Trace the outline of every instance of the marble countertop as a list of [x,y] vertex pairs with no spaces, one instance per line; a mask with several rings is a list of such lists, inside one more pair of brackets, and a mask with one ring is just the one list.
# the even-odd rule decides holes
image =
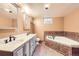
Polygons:
[[0,43],[0,51],[7,51],[12,52],[19,47],[30,40],[32,37],[36,36],[36,34],[31,34],[27,36],[23,36],[19,37],[19,39],[16,38],[16,40],[12,42],[8,42],[10,43],[4,44]]

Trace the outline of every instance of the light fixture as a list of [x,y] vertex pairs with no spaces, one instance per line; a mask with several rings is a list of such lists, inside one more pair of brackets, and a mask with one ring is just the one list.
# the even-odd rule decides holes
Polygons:
[[12,13],[12,11],[8,9],[4,9],[6,12],[11,13]]
[[46,11],[50,6],[50,4],[45,4],[44,7]]

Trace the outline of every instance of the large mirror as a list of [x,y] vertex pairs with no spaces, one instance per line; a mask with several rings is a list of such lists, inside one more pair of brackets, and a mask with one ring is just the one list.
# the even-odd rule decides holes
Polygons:
[[17,9],[13,4],[9,3],[0,3],[0,29],[15,29],[16,25],[17,15]]

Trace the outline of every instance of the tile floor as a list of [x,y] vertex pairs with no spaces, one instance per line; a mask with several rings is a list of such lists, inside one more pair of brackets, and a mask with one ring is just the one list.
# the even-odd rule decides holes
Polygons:
[[41,44],[38,46],[37,47],[34,54],[32,55],[35,56],[65,56],[52,49],[48,47],[43,43]]

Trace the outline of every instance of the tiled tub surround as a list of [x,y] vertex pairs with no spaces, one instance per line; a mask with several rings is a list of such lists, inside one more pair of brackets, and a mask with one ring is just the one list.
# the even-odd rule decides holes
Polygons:
[[49,35],[61,36],[64,36],[64,32],[62,31],[45,31],[44,34],[44,39],[45,41],[45,37]]
[[72,51],[71,47],[69,47],[65,45],[60,44],[56,42],[54,42],[50,40],[46,40],[46,43],[45,44],[49,47],[56,50],[58,52],[66,56],[71,55],[72,55],[71,51]]
[[73,40],[79,41],[79,33],[75,32],[70,32],[64,31],[64,36],[69,38]]
[[[74,55],[79,56],[79,44],[77,38],[78,40],[78,33],[70,32],[56,31],[46,31],[45,34],[45,39],[46,45],[50,47],[51,48],[52,48],[66,56],[70,55]],[[51,35],[49,36],[54,35],[60,37],[62,38],[57,38],[59,39],[55,41],[52,39],[52,41],[47,39],[46,40],[46,36],[47,36]],[[63,37],[64,35],[66,37]],[[76,40],[76,41],[75,42],[75,40]],[[61,37],[61,36],[62,36],[62,37]]]
[[60,36],[56,36],[53,40],[53,38],[50,38],[53,36],[50,37],[48,36],[46,37],[47,41],[46,39],[46,45],[50,47],[51,48],[52,48],[66,56],[73,55],[77,55],[75,56],[79,55],[79,51],[77,51],[79,48],[79,42],[78,42],[74,40],[72,40],[68,38]]
[[62,31],[45,31],[44,34],[44,39],[47,35],[51,35],[60,36],[64,36],[73,40],[79,41],[79,33],[75,32]]

